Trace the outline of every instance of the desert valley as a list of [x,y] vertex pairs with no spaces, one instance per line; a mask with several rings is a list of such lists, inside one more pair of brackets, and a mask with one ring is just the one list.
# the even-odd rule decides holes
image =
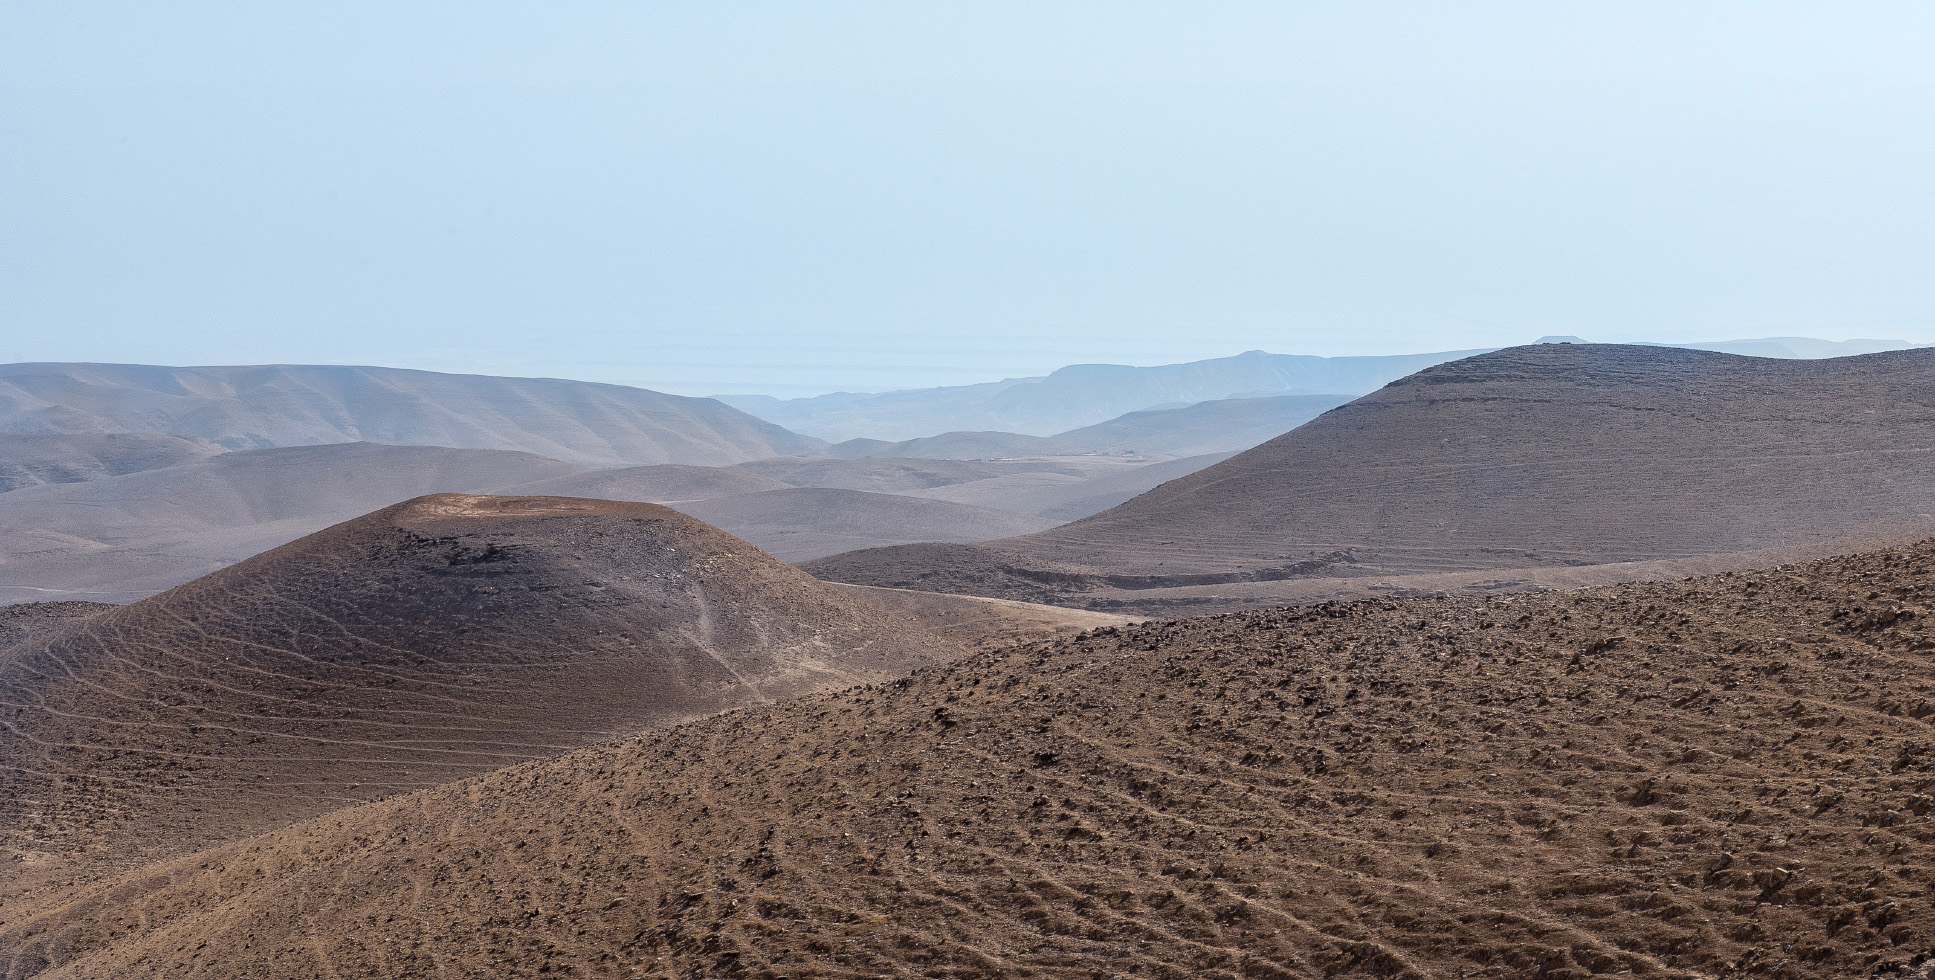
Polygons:
[[608,2],[0,2],[0,980],[1935,980],[1935,58],[1935,5],[1628,0],[1618,3]]
[[[342,368],[174,369],[26,363],[0,370],[0,768],[0,976],[28,977],[811,976],[1925,976],[1935,947],[1935,598],[1935,351],[1914,348],[1800,360],[1664,347],[1544,343],[1407,360],[1233,358],[1108,376],[1085,394],[1083,370],[998,387],[896,392],[890,405],[783,403],[795,430],[718,401],[609,386]],[[1057,432],[894,429],[927,410]]]

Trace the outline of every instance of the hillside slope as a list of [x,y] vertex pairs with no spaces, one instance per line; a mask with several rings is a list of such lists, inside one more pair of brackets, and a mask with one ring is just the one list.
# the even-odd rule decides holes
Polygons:
[[1924,546],[1739,575],[1516,598],[1377,601],[1142,625],[986,655],[894,683],[748,710],[357,809],[149,870],[15,918],[0,934],[16,978],[183,974],[206,978],[509,976],[1392,977],[1908,978],[1923,977],[1935,936],[1929,849],[1935,845],[1934,657],[1935,548]]
[[1935,520],[1935,350],[1915,350],[1818,361],[1773,360],[1668,348],[1553,344],[1510,349],[1429,368],[1334,410],[1275,440],[1143,494],[1111,510],[1039,534],[978,546],[915,546],[829,557],[811,565],[817,575],[846,582],[1040,599],[1058,594],[1312,576],[1384,575],[1619,562],[1755,550],[1869,534]]
[[148,853],[247,835],[300,817],[732,707],[892,676],[954,653],[948,645],[690,517],[654,505],[545,497],[444,495],[419,498],[337,526],[139,603],[104,611],[4,648],[0,658],[0,860],[66,862],[120,850]]
[[821,444],[711,399],[674,396],[637,388],[563,380],[490,377],[368,367],[289,365],[238,367],[168,367],[137,365],[28,363],[0,365],[0,433],[162,433],[203,438],[236,449],[358,442],[522,451],[589,466],[673,463],[720,465],[817,449]]

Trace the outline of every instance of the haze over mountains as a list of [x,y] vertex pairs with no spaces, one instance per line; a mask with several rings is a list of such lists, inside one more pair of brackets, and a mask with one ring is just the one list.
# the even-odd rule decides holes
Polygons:
[[[840,393],[782,400],[764,396],[728,395],[719,399],[765,419],[836,443],[851,440],[907,441],[935,435],[1001,432],[1047,437],[1098,424],[1131,413],[1226,399],[1253,399],[1286,395],[1331,396],[1336,405],[1432,365],[1479,354],[1481,349],[1409,355],[1328,357],[1251,352],[1229,357],[1150,367],[1104,364],[1071,365],[1043,376],[972,385],[867,393]],[[1825,341],[1811,338],[1783,337],[1670,345],[1773,358],[1826,358],[1904,349],[1914,345],[1898,340]],[[862,441],[844,449],[846,454],[859,454],[874,444]],[[1199,448],[1179,455],[1243,448],[1233,445]],[[1540,339],[1584,343],[1574,336]]]
[[1231,357],[1154,367],[1102,364],[1070,365],[1041,378],[1021,378],[983,384],[867,394],[843,393],[783,401],[764,396],[721,396],[721,400],[791,429],[835,442],[858,438],[898,441],[953,431],[1001,431],[1043,437],[1099,423],[1126,413],[1228,398],[1289,394],[1354,396],[1433,364],[1479,352],[1465,351],[1410,355],[1331,358],[1252,351]]
[[637,388],[572,381],[455,375],[384,368],[290,365],[185,368],[102,364],[0,364],[0,433],[162,433],[206,439],[232,449],[280,447],[364,441],[391,444],[522,451],[589,466],[664,463],[724,464],[814,450],[821,444],[708,399],[668,395]]
[[[1149,465],[1114,457],[987,462],[850,460],[783,458],[740,469],[675,465],[589,470],[526,453],[353,443],[222,453],[192,462],[78,483],[30,486],[0,495],[0,603],[73,599],[125,602],[158,592],[325,527],[413,496],[444,491],[580,496],[672,504],[690,510],[714,500],[709,516],[733,532],[802,560],[855,548],[920,541],[974,541],[1036,530],[1105,508],[1217,457]],[[834,497],[763,493],[797,487],[879,488],[875,491]]]
[[1331,412],[1277,439],[1091,517],[1039,534],[978,545],[913,546],[830,557],[807,566],[822,577],[864,584],[1043,599],[1231,582],[1598,564],[1735,552],[1831,540],[1877,528],[1935,525],[1935,350],[1913,350],[1820,361],[1762,359],[1661,347],[1549,344],[1509,349],[1432,367]]
[[[1089,516],[1292,429],[1347,399],[1325,394],[1215,399],[1177,408],[1145,409],[1052,436],[958,430],[897,442],[860,439],[833,445],[783,432],[712,402],[607,386],[349,368],[138,368],[123,366],[14,365],[0,370],[12,394],[6,425],[107,429],[168,425],[210,436],[143,433],[0,434],[7,455],[0,462],[0,519],[0,601],[139,598],[349,517],[419,494],[439,491],[562,494],[669,503],[702,515],[790,560],[811,560],[847,550],[922,542],[967,543],[1022,534]],[[1300,359],[1256,354],[1158,369],[1070,370],[1033,389],[1035,404],[1051,403],[1041,391],[1060,391],[1083,412],[1100,410],[1089,398],[1167,397],[1234,385],[1338,377],[1363,379],[1389,359]],[[684,462],[597,469],[514,452],[445,446],[411,448],[330,442],[357,435],[535,446],[567,458],[657,455],[704,461],[745,454],[761,457],[731,467]],[[1786,340],[1733,343],[1815,353],[1900,343]],[[322,445],[227,453],[211,436],[246,445],[283,440],[323,440]],[[910,583],[888,565],[842,576]],[[864,490],[864,494],[776,492],[794,490]],[[1084,386],[1089,374],[1122,382]],[[909,467],[875,463],[876,458],[909,460]]]
[[63,599],[128,601],[180,584],[326,527],[416,496],[441,491],[478,492],[582,471],[578,467],[525,452],[352,443],[223,453],[184,464],[79,483],[27,487],[0,495],[0,602]]
[[205,440],[154,434],[114,435],[29,435],[0,432],[0,493],[38,485],[76,483],[196,462],[226,452],[226,448]]

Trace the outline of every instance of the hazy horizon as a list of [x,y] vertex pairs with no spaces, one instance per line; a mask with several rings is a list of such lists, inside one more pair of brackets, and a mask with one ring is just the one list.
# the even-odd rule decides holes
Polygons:
[[1233,6],[949,4],[793,6],[384,4],[360,1],[317,7],[6,4],[0,22],[0,361],[371,363],[454,372],[582,378],[691,394],[894,389],[1037,375],[1069,363],[1171,364],[1254,349],[1335,356],[1507,346],[1550,334],[1676,343],[1775,336],[1935,340],[1935,204],[1925,178],[1935,167],[1935,7],[1903,3],[1834,9],[1750,4]]

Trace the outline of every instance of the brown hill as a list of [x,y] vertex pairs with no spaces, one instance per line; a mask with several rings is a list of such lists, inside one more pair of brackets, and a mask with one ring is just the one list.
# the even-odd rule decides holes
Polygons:
[[0,942],[15,977],[186,975],[208,978],[486,976],[1403,977],[1922,978],[1935,942],[1929,849],[1935,846],[1935,714],[1934,544],[1741,575],[1523,597],[1374,601],[1149,624],[986,655],[898,682],[752,709],[353,810],[151,869],[11,918]]
[[107,860],[232,838],[319,812],[745,704],[893,676],[953,653],[951,646],[685,515],[655,505],[544,497],[486,497],[444,494],[416,499],[339,525],[149,599],[98,614],[0,649],[0,858],[58,869],[80,854]]
[[815,574],[837,581],[1048,600],[1166,587],[1291,578],[1412,574],[1666,559],[1808,544],[1935,521],[1935,350],[1915,350],[1815,361],[1772,360],[1667,348],[1554,344],[1509,349],[1432,367],[1323,415],[1290,433],[1094,516],[1041,533],[977,546],[918,545],[829,557],[809,565]]

